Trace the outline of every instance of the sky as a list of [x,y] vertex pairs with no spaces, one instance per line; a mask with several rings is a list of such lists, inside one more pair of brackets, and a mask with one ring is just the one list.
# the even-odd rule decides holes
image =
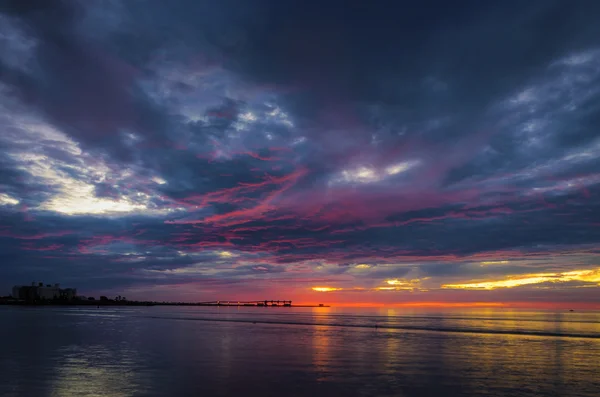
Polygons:
[[0,2],[0,295],[9,295],[11,286],[40,281],[78,288],[80,295],[121,295],[131,299],[191,301],[276,299],[344,305],[507,305],[600,307],[600,1],[405,1],[181,0],[93,1],[9,0]]

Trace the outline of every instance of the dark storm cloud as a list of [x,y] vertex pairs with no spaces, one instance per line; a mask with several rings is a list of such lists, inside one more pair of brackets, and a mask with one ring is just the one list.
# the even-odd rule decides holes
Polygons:
[[131,154],[121,141],[120,134],[124,131],[140,132],[150,139],[156,140],[164,135],[168,124],[166,115],[158,108],[136,87],[135,80],[142,71],[111,53],[102,43],[91,40],[81,33],[85,30],[81,23],[86,11],[83,3],[57,0],[47,1],[6,1],[1,8],[4,14],[16,21],[14,26],[20,29],[27,38],[36,42],[32,49],[34,62],[29,65],[10,66],[7,62],[13,54],[7,52],[4,64],[0,64],[0,79],[9,87],[10,92],[32,107],[37,109],[51,121],[88,148],[100,148],[108,151],[122,159],[131,159]]
[[360,2],[331,1],[321,4],[296,1],[272,2],[268,8],[269,21],[258,29],[245,31],[245,40],[233,46],[232,57],[243,59],[238,67],[247,75],[263,83],[301,83],[315,95],[311,101],[351,101],[387,105],[402,105],[406,116],[428,118],[431,113],[453,113],[469,109],[476,110],[533,77],[551,61],[565,53],[593,46],[599,29],[594,22],[594,5],[582,2],[567,5],[562,2],[506,2],[494,4],[466,1],[449,4],[437,1],[415,2],[379,2],[373,7]]

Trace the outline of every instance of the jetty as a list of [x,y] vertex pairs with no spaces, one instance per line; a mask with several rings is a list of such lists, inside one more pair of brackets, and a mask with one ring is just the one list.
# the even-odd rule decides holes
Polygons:
[[219,301],[197,302],[156,302],[155,305],[186,306],[231,306],[238,307],[242,306],[247,307],[330,307],[327,305],[322,304],[314,305],[292,305],[292,300],[271,300],[249,301],[225,300],[217,300]]
[[119,295],[112,299],[105,296],[100,296],[98,300],[94,297],[88,297],[79,295],[76,288],[61,288],[59,284],[45,284],[42,282],[32,282],[31,285],[18,285],[13,287],[11,296],[0,297],[0,305],[32,305],[39,306],[56,305],[101,306],[195,306],[268,307],[330,307],[324,304],[312,305],[292,305],[292,300],[277,300],[271,299],[246,301],[236,300],[220,300],[197,302],[137,301],[133,300],[129,300],[125,297]]
[[11,297],[0,297],[0,305],[46,306],[143,306],[196,306],[219,307],[280,307],[285,308],[314,307],[331,307],[323,304],[313,305],[293,305],[291,300],[284,300],[239,301],[235,300],[223,300],[203,302],[180,302],[158,301],[141,301],[118,299],[110,299],[103,297],[99,300],[79,299],[73,299],[69,300],[63,299],[42,299],[30,300],[14,299]]

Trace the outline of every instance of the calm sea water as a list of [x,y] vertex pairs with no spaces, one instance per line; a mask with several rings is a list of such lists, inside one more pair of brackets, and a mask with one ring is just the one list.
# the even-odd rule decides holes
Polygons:
[[600,396],[600,312],[538,312],[505,310],[470,310],[426,311],[389,309],[283,308],[206,308],[195,307],[103,308],[34,308],[0,307],[0,396],[380,396]]

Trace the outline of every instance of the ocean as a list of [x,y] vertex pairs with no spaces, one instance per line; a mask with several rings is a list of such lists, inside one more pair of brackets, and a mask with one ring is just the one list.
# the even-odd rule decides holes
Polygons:
[[203,307],[26,307],[0,306],[0,396],[283,396],[600,396],[600,312],[536,311],[505,309],[398,309]]

